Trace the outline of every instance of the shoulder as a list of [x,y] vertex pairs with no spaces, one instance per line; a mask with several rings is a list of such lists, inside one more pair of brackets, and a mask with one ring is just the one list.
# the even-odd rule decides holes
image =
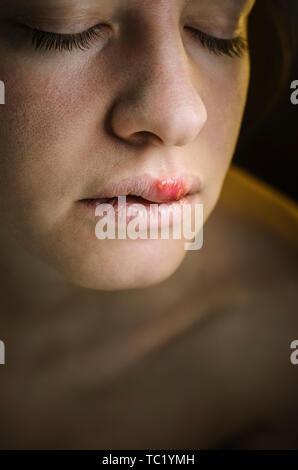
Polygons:
[[278,442],[290,445],[294,430],[298,435],[298,408],[297,404],[298,384],[298,365],[291,364],[292,342],[298,339],[298,212],[296,204],[236,167],[232,167],[227,176],[217,207],[204,228],[204,243],[201,252],[194,255],[199,266],[200,256],[209,268],[198,272],[206,284],[197,288],[196,304],[199,309],[204,295],[209,295],[208,308],[188,338],[192,345],[191,354],[196,356],[197,360],[193,365],[201,379],[197,384],[199,396],[206,392],[206,400],[214,412],[214,437],[222,430],[221,442],[243,441],[248,445]]
[[206,256],[212,261],[211,269],[218,272],[224,270],[227,277],[235,284],[249,290],[251,294],[269,290],[272,296],[276,292],[275,288],[284,289],[284,295],[290,288],[290,284],[294,288],[298,280],[298,207],[296,203],[285,196],[244,171],[232,166],[227,175],[217,206],[206,225],[204,232],[204,247]]
[[255,229],[260,228],[267,229],[281,238],[286,243],[290,243],[298,249],[298,205],[292,200],[274,188],[259,179],[236,166],[232,165],[229,170],[222,188],[221,196],[219,200],[219,206],[226,209],[230,214],[246,220],[248,224],[252,224]]

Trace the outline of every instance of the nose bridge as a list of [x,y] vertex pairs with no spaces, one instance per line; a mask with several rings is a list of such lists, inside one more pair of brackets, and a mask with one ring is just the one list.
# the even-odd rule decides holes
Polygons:
[[194,85],[178,27],[173,25],[173,18],[165,20],[159,19],[153,22],[146,30],[146,26],[140,33],[140,40],[134,52],[134,60],[131,64],[134,73],[130,73],[128,91],[129,99],[122,101],[122,106],[118,106],[118,112],[114,118],[114,125],[117,129],[117,133],[126,138],[136,133],[149,133],[154,134],[164,143],[168,145],[184,145],[195,139],[206,120],[207,115],[205,107],[199,94]]
[[189,104],[195,105],[197,92],[194,87],[190,74],[182,42],[179,35],[172,25],[162,25],[158,23],[154,25],[154,30],[147,39],[148,43],[142,58],[140,70],[140,74],[142,78],[139,82],[144,99],[149,99],[162,113],[162,107],[164,111],[182,106],[184,107]]

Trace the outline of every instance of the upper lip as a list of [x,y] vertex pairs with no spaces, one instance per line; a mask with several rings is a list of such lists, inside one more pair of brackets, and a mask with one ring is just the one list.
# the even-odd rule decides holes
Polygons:
[[145,174],[132,178],[126,178],[102,188],[100,191],[85,199],[103,199],[116,197],[120,196],[135,195],[152,202],[160,203],[175,200],[177,201],[187,195],[194,194],[200,191],[202,187],[201,179],[197,176],[192,174],[186,173],[171,175],[162,175],[155,177],[146,173]]

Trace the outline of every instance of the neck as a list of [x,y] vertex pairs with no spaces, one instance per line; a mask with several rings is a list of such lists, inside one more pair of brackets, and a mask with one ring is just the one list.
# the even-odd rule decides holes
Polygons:
[[79,380],[88,383],[96,379],[104,382],[143,355],[159,346],[191,326],[198,318],[197,306],[192,301],[193,294],[197,291],[197,276],[194,272],[191,258],[187,258],[177,272],[170,278],[160,284],[142,289],[134,289],[122,291],[98,291],[77,287],[65,281],[54,271],[36,259],[11,240],[6,240],[5,245],[2,237],[1,250],[1,266],[0,277],[2,284],[0,327],[0,337],[17,349],[17,359],[22,358],[21,364],[35,365],[37,357],[47,357],[49,362],[53,361],[57,370],[64,376],[70,364],[77,364],[76,373],[71,369],[69,381]]

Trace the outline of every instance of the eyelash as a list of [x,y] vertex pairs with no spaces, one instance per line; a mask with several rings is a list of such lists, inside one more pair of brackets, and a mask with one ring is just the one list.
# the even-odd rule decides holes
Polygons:
[[247,40],[241,36],[229,39],[216,38],[191,27],[185,28],[197,39],[199,40],[202,46],[206,48],[213,53],[217,55],[226,55],[230,57],[241,57],[247,52],[249,48]]
[[89,49],[98,38],[104,39],[106,36],[104,29],[106,29],[104,25],[96,25],[81,33],[71,34],[63,34],[48,32],[30,28],[31,40],[33,46],[35,50],[45,49],[46,51],[55,50],[61,51],[66,50],[70,52],[74,49],[86,50]]
[[[104,25],[96,25],[81,33],[75,34],[63,34],[48,32],[30,28],[31,40],[33,46],[35,50],[45,49],[46,51],[55,50],[61,51],[66,50],[70,52],[74,49],[86,50],[89,49],[98,38],[104,38]],[[195,38],[200,41],[201,45],[216,55],[226,55],[232,57],[242,57],[248,50],[248,43],[246,39],[240,36],[235,38],[229,39],[216,38],[191,27],[185,27]]]

